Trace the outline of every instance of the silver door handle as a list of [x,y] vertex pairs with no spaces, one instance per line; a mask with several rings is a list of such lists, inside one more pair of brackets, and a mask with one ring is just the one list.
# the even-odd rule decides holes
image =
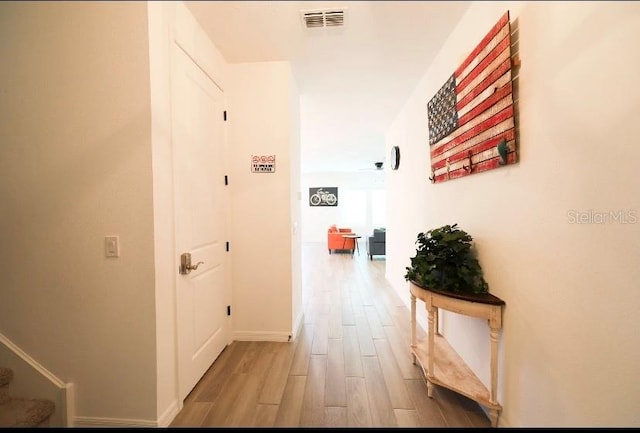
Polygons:
[[183,275],[185,275],[189,274],[192,270],[196,270],[199,266],[200,264],[204,264],[203,260],[199,262],[194,265],[191,264],[191,254],[189,253],[183,253],[181,256],[181,263],[179,269],[179,273]]
[[202,260],[194,265],[190,265],[186,267],[189,270],[196,270],[200,264],[204,264],[204,263]]

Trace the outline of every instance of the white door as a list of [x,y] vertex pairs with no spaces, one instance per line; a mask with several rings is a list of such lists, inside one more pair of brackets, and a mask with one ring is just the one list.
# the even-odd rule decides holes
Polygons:
[[[227,308],[230,299],[228,255],[226,251],[228,199],[224,180],[225,150],[223,123],[224,95],[220,89],[175,42],[172,46],[172,139],[174,167],[174,190],[177,292],[178,374],[180,398],[184,399],[229,342],[230,329]],[[178,268],[182,253],[190,253],[192,266],[201,263],[187,274],[180,274]]]

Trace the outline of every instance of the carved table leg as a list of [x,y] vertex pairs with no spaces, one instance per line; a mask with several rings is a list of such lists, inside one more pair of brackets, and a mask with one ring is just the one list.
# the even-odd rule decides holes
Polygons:
[[[490,360],[491,382],[490,397],[489,399],[491,404],[497,405],[497,394],[498,372],[498,355],[497,351],[498,341],[498,327],[491,321],[489,322],[490,328]],[[490,409],[490,419],[493,427],[497,427],[499,413],[499,409]]]
[[490,418],[491,426],[493,427],[497,427],[498,423],[498,421],[499,411],[496,409],[491,409],[489,410],[490,414]]
[[411,354],[412,358],[412,361],[415,366],[416,363],[416,356],[413,351],[416,347],[417,343],[416,328],[416,299],[415,295],[411,294],[411,323],[411,346],[412,350]]
[[428,320],[428,352],[427,385],[428,397],[433,398],[433,385],[430,379],[434,374],[435,333],[434,324],[434,307],[429,307],[427,304]]
[[498,330],[492,327],[490,330],[490,364],[491,378],[490,401],[493,405],[497,403],[497,401],[498,364],[497,366],[498,360],[497,348],[498,342]]

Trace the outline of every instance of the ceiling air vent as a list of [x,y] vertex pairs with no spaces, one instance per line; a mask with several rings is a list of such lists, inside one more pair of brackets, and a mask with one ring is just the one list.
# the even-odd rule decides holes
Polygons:
[[302,17],[307,28],[332,27],[344,26],[345,22],[345,10],[333,9],[328,9],[324,10],[313,10],[301,11]]

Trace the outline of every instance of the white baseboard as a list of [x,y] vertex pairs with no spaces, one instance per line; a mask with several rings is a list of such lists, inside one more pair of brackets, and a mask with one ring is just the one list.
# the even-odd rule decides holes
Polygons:
[[265,341],[286,342],[293,341],[293,337],[291,334],[284,332],[246,332],[240,331],[238,332],[233,332],[233,340],[240,341]]
[[291,341],[294,341],[297,337],[303,324],[304,318],[304,309],[301,309],[301,310],[296,319],[294,323],[293,336]]
[[89,417],[79,416],[75,417],[73,426],[76,427],[158,427],[158,422],[151,420],[122,419],[114,418]]
[[159,418],[157,422],[157,427],[168,427],[175,417],[176,417],[180,410],[180,408],[177,401],[174,401],[165,411]]
[[78,416],[74,418],[73,427],[87,428],[108,427],[159,427],[163,428],[168,427],[179,412],[180,408],[178,406],[177,402],[173,402],[158,419],[157,421],[152,420],[130,419],[111,418],[101,417],[92,417]]

